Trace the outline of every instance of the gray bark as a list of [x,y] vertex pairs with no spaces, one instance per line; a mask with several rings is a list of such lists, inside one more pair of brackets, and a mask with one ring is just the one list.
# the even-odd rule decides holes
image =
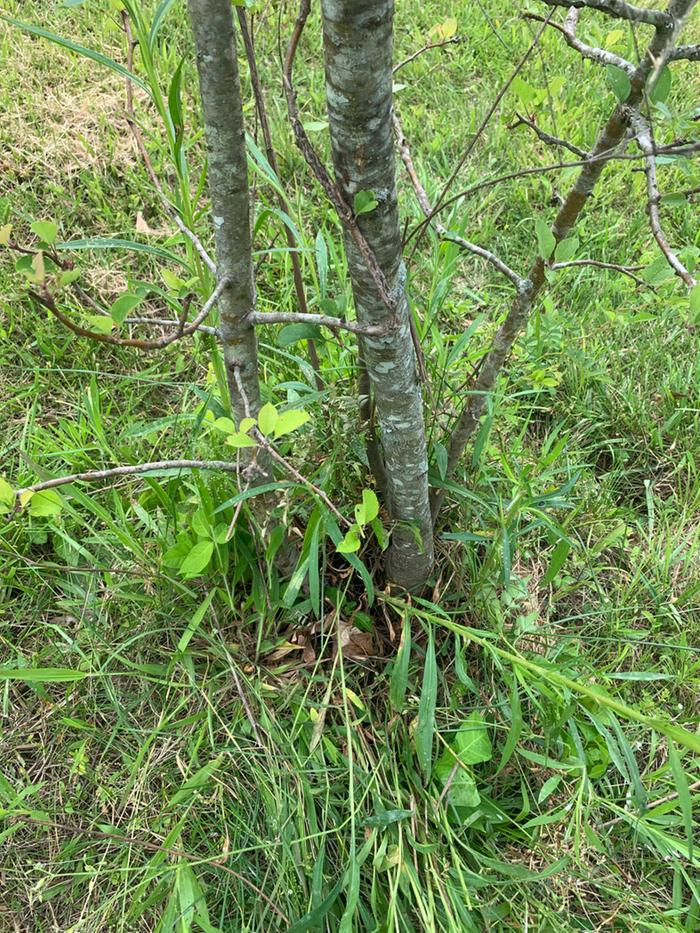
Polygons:
[[366,239],[389,286],[393,307],[389,309],[346,227],[345,243],[358,320],[362,326],[390,326],[388,335],[359,338],[371,384],[386,471],[388,509],[395,524],[386,566],[390,581],[411,590],[424,584],[433,567],[433,542],[428,490],[428,468],[421,393],[410,326],[410,312],[406,293],[396,193],[392,129],[392,46],[393,0],[322,0],[326,87],[333,160],[337,183],[349,207],[358,191],[372,191],[378,202],[376,209],[357,218],[358,226]]
[[236,423],[249,414],[255,416],[260,406],[256,337],[254,327],[248,317],[254,309],[255,302],[250,221],[250,197],[239,74],[236,53],[231,0],[187,0],[194,39],[203,111],[208,161],[208,174],[215,237],[218,277],[229,281],[219,300],[221,339],[233,412]]

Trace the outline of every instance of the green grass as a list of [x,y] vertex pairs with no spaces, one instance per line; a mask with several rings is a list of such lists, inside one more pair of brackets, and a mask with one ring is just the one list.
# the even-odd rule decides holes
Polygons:
[[[696,710],[700,673],[700,371],[695,324],[680,286],[667,279],[653,292],[612,273],[586,269],[557,275],[521,341],[476,442],[451,488],[438,542],[439,564],[433,591],[409,604],[382,590],[376,543],[363,548],[364,577],[335,553],[330,522],[306,488],[289,484],[275,492],[275,511],[297,535],[309,564],[288,583],[271,566],[257,512],[244,505],[232,541],[217,545],[206,573],[186,580],[168,555],[181,534],[232,520],[237,489],[228,476],[184,474],[69,488],[60,517],[0,516],[0,930],[119,930],[696,930],[700,913],[696,819],[700,757]],[[227,448],[204,425],[205,412],[224,413],[214,350],[205,336],[154,355],[86,343],[28,304],[12,255],[0,253],[0,466],[15,487],[48,475],[159,458],[223,456]],[[58,221],[61,238],[120,237],[170,248],[198,270],[162,210],[129,136],[120,76],[0,22],[1,223],[10,222],[19,241],[32,242],[28,224],[39,218]],[[398,74],[397,108],[429,194],[435,196],[532,34],[513,9],[498,0],[477,4],[402,1],[397,8],[397,60],[424,44],[429,28],[454,15],[464,42],[426,54]],[[489,270],[426,236],[410,262],[414,305],[433,385],[427,404],[436,477],[443,432],[510,293]],[[321,342],[325,391],[318,393],[301,343],[282,346],[273,328],[260,335],[265,398],[310,411],[311,421],[282,450],[349,516],[368,480],[354,397],[355,347],[348,337]],[[267,6],[257,37],[282,174],[300,236],[310,299],[350,300],[338,224],[291,142],[280,95],[275,12]],[[524,269],[533,250],[534,217],[553,215],[552,198],[571,182],[571,173],[559,172],[493,187],[459,204],[443,221]],[[542,127],[586,146],[614,102],[605,78],[548,34],[522,77],[543,99],[531,104]],[[164,87],[182,55],[190,188],[174,169],[157,114],[137,92],[137,104],[157,170],[210,242],[205,199],[193,197],[203,162],[195,82],[183,6],[178,3],[164,23],[156,70]],[[638,164],[612,164],[578,231],[582,256],[648,265],[656,256],[644,214]],[[124,62],[116,4],[93,0],[75,8],[9,0],[5,11]],[[555,158],[524,129],[507,129],[528,91],[510,93],[460,176],[459,185]],[[182,267],[140,253],[76,252],[85,282],[106,306],[137,281],[162,285],[162,268],[183,276]],[[297,71],[304,120],[321,121],[325,112],[317,20],[305,36]],[[261,310],[295,309],[288,254],[259,255],[258,285]],[[689,115],[699,85],[692,64],[674,67],[667,138],[698,131]],[[668,233],[677,247],[700,247],[696,202],[663,208]],[[257,171],[259,251],[283,243],[270,185]],[[664,192],[698,186],[697,165],[663,167]],[[611,22],[590,13],[583,33],[593,42],[610,42]],[[319,231],[330,256],[325,294],[315,262]],[[422,219],[402,176],[402,209],[411,226]],[[449,354],[475,319],[483,320],[462,357]],[[137,232],[138,212],[162,236]],[[203,297],[211,285],[199,272],[192,287]],[[316,131],[312,139],[328,158],[326,133]],[[282,11],[282,34],[290,32],[291,10]]]

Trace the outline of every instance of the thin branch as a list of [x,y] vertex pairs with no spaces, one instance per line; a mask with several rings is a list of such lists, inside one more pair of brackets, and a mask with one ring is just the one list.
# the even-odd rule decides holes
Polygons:
[[391,333],[389,329],[383,326],[375,325],[363,326],[356,322],[335,317],[312,313],[264,312],[253,311],[248,317],[249,322],[257,325],[299,323],[306,323],[326,327],[334,330],[343,329],[358,334],[369,336],[381,336]]
[[[176,320],[142,317],[130,317],[123,322],[122,326],[137,325],[151,325],[167,327],[182,328],[182,322]],[[198,332],[216,336],[220,335],[218,328],[201,324],[197,328]]]
[[[458,175],[462,169],[491,120],[506,93],[537,47],[548,23],[545,22],[535,36],[531,44],[516,65],[512,73],[500,89],[455,168],[446,182],[436,201],[426,222],[426,226],[436,212],[442,208],[444,198]],[[414,253],[422,235],[421,231],[414,247]]]
[[455,36],[433,43],[428,43],[423,46],[393,67],[393,73],[395,74],[401,69],[418,58],[418,57],[430,50],[443,47],[452,44],[460,44],[463,40],[463,36]]
[[554,271],[575,267],[583,267],[587,266],[619,272],[633,280],[638,284],[655,292],[655,288],[634,273],[644,267],[642,266],[630,266],[591,259],[578,259],[564,262],[556,262],[550,267]]
[[168,469],[193,470],[214,470],[235,473],[239,470],[235,462],[217,460],[205,461],[182,459],[184,460],[166,460],[149,462],[133,465],[127,465],[101,470],[94,470],[57,477],[21,488],[16,492],[18,504],[22,495],[30,492],[34,493],[56,488],[78,482],[90,482],[108,479],[121,476],[138,476],[152,471]]
[[616,18],[638,23],[646,23],[662,30],[667,29],[673,26],[673,18],[665,11],[633,6],[623,0],[544,0],[549,6],[582,9],[594,9]]
[[668,61],[677,61],[681,60],[696,61],[700,61],[700,44],[694,45],[683,45],[678,47],[669,57]]
[[509,130],[515,129],[522,125],[526,126],[532,130],[538,137],[541,141],[550,146],[566,148],[575,155],[582,159],[586,159],[589,153],[566,140],[551,135],[538,127],[534,120],[520,114],[516,112],[516,121],[508,125]]
[[[343,525],[350,527],[351,523],[346,519],[329,498],[325,492],[304,476],[287,460],[281,455],[262,432],[255,426],[252,432],[259,444],[268,452],[269,456],[279,464],[300,483],[308,488],[320,498],[324,503],[336,516]],[[250,417],[250,404],[238,368],[234,366],[233,375],[240,394],[247,417]]]
[[653,235],[660,249],[670,266],[688,287],[694,287],[697,282],[680,260],[670,245],[661,226],[660,205],[661,198],[657,178],[655,148],[650,127],[637,111],[633,118],[633,123],[636,134],[635,139],[645,156],[645,172],[647,184],[647,211]]
[[[199,255],[209,270],[216,276],[216,265],[199,238],[185,223],[179,213],[172,205],[161,185],[154,168],[136,119],[132,84],[128,78],[125,83],[126,89],[126,107],[127,121],[148,174],[156,190],[167,213],[186,237],[190,240]],[[126,11],[122,11],[122,25],[127,38],[127,69],[131,72],[133,68],[134,51],[138,43],[134,38],[131,28],[129,16]]]
[[154,339],[123,338],[90,330],[77,324],[60,310],[50,292],[44,287],[40,294],[30,289],[29,294],[33,299],[44,307],[69,329],[77,335],[91,339],[97,342],[118,346],[132,347],[143,350],[154,350],[166,347],[180,339],[189,336],[198,330],[229,283],[228,279],[224,278],[219,283],[195,319],[183,329],[180,322],[171,322],[177,325],[177,332],[173,334]]
[[[632,161],[644,159],[644,154],[620,152],[617,147],[611,151],[592,154],[589,158],[573,161],[552,163],[544,166],[534,166],[508,173],[478,182],[454,195],[433,210],[433,215],[443,211],[460,200],[505,182],[531,176],[578,167],[580,168],[592,164],[611,161]],[[700,141],[696,141],[655,147],[655,155],[695,156],[700,150]],[[430,219],[426,218],[418,224],[407,237],[407,241],[421,234],[422,230],[430,224]]]
[[[523,288],[525,284],[523,278],[492,252],[448,231],[439,221],[435,221],[434,228],[441,239],[448,240],[455,243],[465,250],[479,257],[488,262],[511,281],[517,289]],[[428,196],[416,172],[409,147],[404,134],[402,126],[397,116],[393,114],[393,124],[399,151],[421,207],[428,220],[432,216],[433,212]]]
[[[548,25],[562,34],[567,44],[585,58],[602,65],[611,65],[621,69],[629,76],[634,75],[635,68],[634,64],[620,56],[607,50],[585,44],[575,34],[579,10],[572,8],[563,25],[553,20],[549,20]],[[523,18],[544,23],[546,18],[536,13],[525,12]]]
[[[263,90],[258,71],[255,49],[245,10],[240,5],[236,9],[241,34],[243,39],[257,111],[263,136],[268,163],[281,184],[281,180],[268,117]],[[296,244],[295,237],[288,225],[284,224],[284,230],[290,251],[290,257],[297,300],[302,313],[308,313],[308,306],[299,256],[295,250]],[[316,387],[320,392],[325,388],[320,373],[320,362],[314,341],[311,339],[306,341],[309,358],[315,374]],[[283,212],[287,212],[289,207],[287,197],[278,189],[276,193],[279,206]]]

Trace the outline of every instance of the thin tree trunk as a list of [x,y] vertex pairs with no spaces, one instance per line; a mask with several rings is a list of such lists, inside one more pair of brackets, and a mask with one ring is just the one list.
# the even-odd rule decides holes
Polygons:
[[[646,53],[630,80],[631,90],[626,101],[617,105],[599,135],[589,161],[583,168],[557,215],[551,229],[557,244],[565,239],[572,229],[599,181],[607,162],[602,156],[613,151],[624,142],[629,132],[635,113],[644,102],[647,81],[654,70],[658,74],[673,51],[682,25],[697,0],[672,0],[668,7],[669,21],[668,26],[658,27]],[[531,266],[526,283],[519,291],[504,322],[499,328],[470,393],[469,399],[458,418],[450,440],[446,476],[451,476],[462,453],[483,414],[488,396],[494,389],[499,374],[516,338],[527,322],[533,303],[545,283],[547,263],[538,255]],[[432,497],[432,511],[435,519],[444,497],[444,490],[435,490]]]
[[388,308],[354,241],[346,228],[345,243],[358,320],[363,324],[393,324],[388,336],[361,338],[362,353],[371,382],[386,474],[388,507],[395,525],[387,561],[388,578],[408,590],[424,585],[433,567],[432,524],[429,505],[427,452],[423,416],[423,406],[410,327],[410,312],[407,299],[397,204],[392,129],[392,48],[393,0],[322,0],[326,87],[333,159],[337,183],[348,205],[353,206],[356,193],[371,190],[378,203],[373,211],[359,215],[357,221],[390,288],[395,307]]
[[[195,44],[208,156],[208,176],[215,236],[218,278],[230,281],[219,299],[221,339],[232,407],[236,423],[248,415],[256,416],[260,406],[256,334],[247,317],[254,310],[255,294],[250,219],[250,197],[240,85],[231,4],[230,0],[187,0]],[[259,451],[256,460],[258,474],[265,473],[265,459]]]

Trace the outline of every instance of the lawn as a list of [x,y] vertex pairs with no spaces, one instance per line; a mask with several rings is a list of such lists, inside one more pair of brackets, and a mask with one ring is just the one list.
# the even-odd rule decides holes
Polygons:
[[[61,514],[0,513],[0,931],[379,930],[693,931],[700,928],[700,879],[694,808],[700,794],[700,360],[696,314],[680,281],[664,266],[649,229],[639,160],[612,161],[577,230],[579,256],[639,267],[640,282],[610,269],[575,267],[553,275],[449,491],[437,538],[438,566],[431,590],[410,599],[383,586],[377,540],[366,540],[353,565],[335,550],[338,533],[311,489],[282,473],[270,495],[302,552],[291,579],[273,561],[279,538],[229,474],[175,471],[61,488]],[[124,76],[78,52],[0,19],[0,221],[22,245],[35,243],[34,221],[53,221],[86,290],[108,308],[123,292],[142,289],[146,314],[170,294],[211,292],[210,275],[165,212],[127,124]],[[219,352],[207,333],[152,353],[84,341],[27,298],[26,261],[0,246],[0,474],[15,488],[63,474],[153,460],[223,458],[230,452],[210,423],[228,412]],[[396,0],[396,62],[443,37],[460,40],[422,53],[396,72],[396,107],[428,195],[435,199],[539,26],[503,0]],[[339,221],[293,143],[281,89],[278,39],[287,42],[295,10],[256,1],[256,44],[288,208],[282,215],[260,137],[247,68],[241,63],[257,207],[255,238],[259,306],[264,311],[295,310],[296,297],[283,224],[293,227],[312,308],[346,313],[352,302]],[[430,377],[425,397],[433,471],[439,483],[445,431],[509,301],[509,290],[491,269],[433,235],[412,236],[423,216],[397,159],[413,310]],[[318,339],[323,379],[319,388],[300,331],[268,327],[259,334],[264,400],[309,412],[310,421],[281,446],[285,457],[347,516],[370,484],[354,394],[357,361],[352,334]],[[572,51],[549,29],[509,89],[455,183],[454,192],[520,169],[576,160],[515,123],[526,112],[551,134],[588,148],[615,101],[612,76]],[[157,109],[137,85],[136,114],[158,176],[208,246],[211,242],[196,75],[184,3],[175,2],[162,21],[150,74],[137,50],[133,71],[167,95],[181,60],[182,158],[176,163]],[[525,269],[536,250],[535,217],[551,218],[578,169],[569,166],[483,187],[442,214],[443,224]],[[4,0],[3,13],[126,65],[126,45],[118,0]],[[686,158],[659,165],[665,231],[691,268],[700,256],[699,167]],[[303,122],[329,165],[318,10],[314,9],[295,68]],[[700,67],[678,61],[667,98],[655,111],[660,138],[698,139]],[[632,32],[588,10],[580,28],[588,42],[634,56]],[[183,573],[182,549],[211,540],[205,567]],[[686,41],[700,36],[697,8]]]

